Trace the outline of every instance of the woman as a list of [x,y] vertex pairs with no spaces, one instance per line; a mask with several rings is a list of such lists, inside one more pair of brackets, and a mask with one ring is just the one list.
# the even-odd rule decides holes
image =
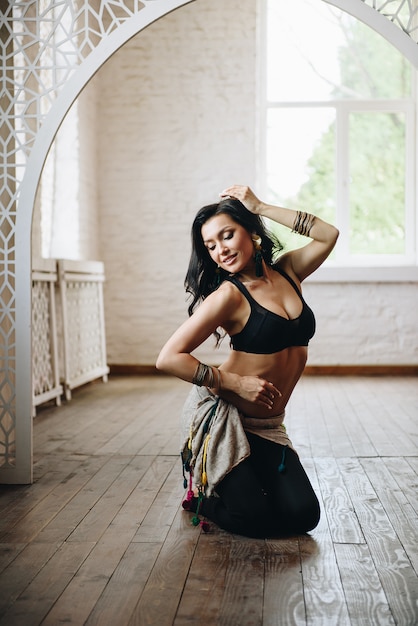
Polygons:
[[[193,297],[188,318],[166,343],[157,360],[157,368],[194,384],[185,412],[190,435],[182,454],[186,470],[195,475],[198,494],[190,487],[184,507],[202,514],[226,530],[247,536],[262,537],[308,532],[319,522],[319,503],[284,427],[284,410],[293,390],[303,371],[307,357],[307,345],[315,330],[315,317],[301,295],[301,282],[319,267],[332,251],[338,236],[338,229],[315,216],[264,203],[246,186],[234,185],[222,191],[220,202],[201,208],[194,221],[192,231],[193,248],[185,285]],[[262,217],[268,218],[312,239],[306,246],[284,254],[274,263],[275,242],[263,225]],[[221,333],[229,335],[232,349],[226,361],[218,369],[201,363],[191,353],[212,334],[220,339]]]

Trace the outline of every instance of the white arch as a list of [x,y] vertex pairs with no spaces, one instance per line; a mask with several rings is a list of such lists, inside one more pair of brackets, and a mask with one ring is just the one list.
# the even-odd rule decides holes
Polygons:
[[[16,468],[0,470],[1,482],[20,483],[32,482],[32,419],[31,414],[32,392],[31,378],[32,372],[31,345],[31,240],[32,218],[36,192],[46,157],[56,134],[64,118],[72,104],[84,87],[104,63],[122,46],[130,39],[153,22],[176,9],[196,0],[168,0],[156,3],[145,0],[145,6],[139,13],[128,20],[111,34],[103,39],[97,47],[76,70],[74,74],[59,94],[37,135],[27,163],[24,177],[22,183],[16,222],[16,283],[15,287],[16,319]],[[370,26],[393,44],[418,68],[418,48],[416,43],[405,33],[386,17],[360,0],[322,0],[340,8]]]
[[22,182],[16,221],[16,310],[16,468],[1,471],[2,482],[25,483],[32,482],[32,419],[31,414],[32,392],[31,325],[31,237],[33,210],[37,189],[46,157],[57,132],[67,112],[84,87],[105,62],[123,45],[147,26],[170,12],[196,0],[166,0],[162,2],[147,2],[143,9],[120,26],[110,35],[104,38],[76,70],[72,77],[61,91],[46,117],[38,133],[29,157]]

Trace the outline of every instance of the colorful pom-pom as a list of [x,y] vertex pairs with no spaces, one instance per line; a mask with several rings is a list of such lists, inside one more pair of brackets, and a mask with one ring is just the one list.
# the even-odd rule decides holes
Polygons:
[[200,523],[201,529],[202,527],[203,532],[208,533],[210,529],[210,527],[209,523],[205,521],[201,521]]

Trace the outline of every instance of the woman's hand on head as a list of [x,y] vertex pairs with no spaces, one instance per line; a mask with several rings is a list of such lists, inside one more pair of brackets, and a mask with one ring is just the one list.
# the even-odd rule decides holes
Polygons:
[[257,376],[241,376],[239,383],[239,391],[238,395],[244,399],[258,405],[266,407],[270,409],[272,408],[275,400],[283,394],[271,383]]
[[260,208],[262,205],[262,203],[248,186],[238,185],[234,185],[227,188],[219,194],[221,198],[232,197],[239,200],[249,211],[255,214],[260,213]]

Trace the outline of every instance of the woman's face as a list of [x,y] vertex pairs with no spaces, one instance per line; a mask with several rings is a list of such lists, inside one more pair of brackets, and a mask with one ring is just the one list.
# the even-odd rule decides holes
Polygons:
[[253,263],[254,251],[254,245],[250,233],[242,226],[236,222],[227,214],[222,213],[212,217],[202,226],[201,231],[203,241],[213,261],[219,266],[227,272],[235,274],[243,271],[248,265]]

